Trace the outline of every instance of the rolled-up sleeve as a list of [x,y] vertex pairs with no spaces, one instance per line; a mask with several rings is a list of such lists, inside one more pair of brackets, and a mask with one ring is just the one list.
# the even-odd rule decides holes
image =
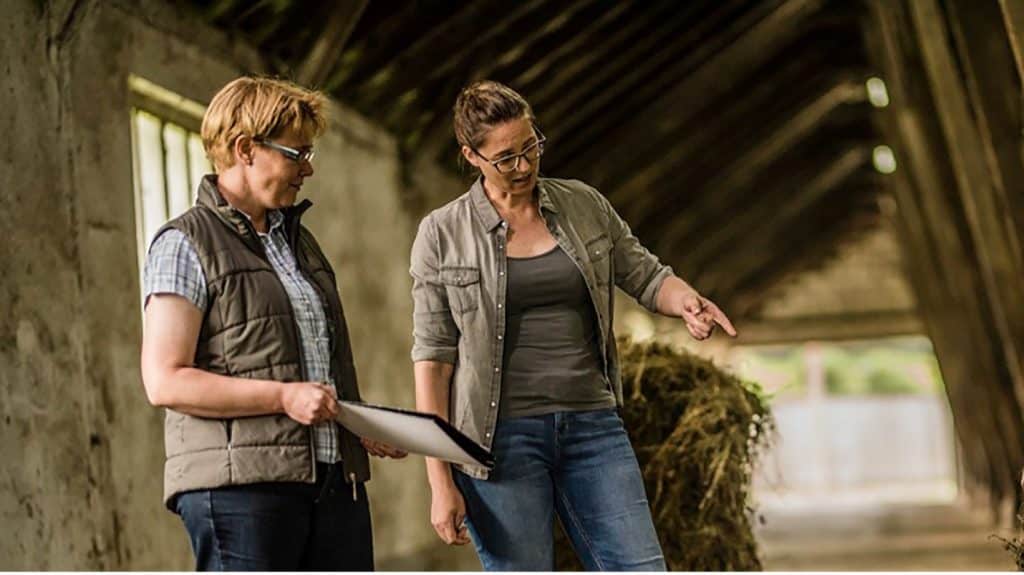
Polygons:
[[661,263],[658,257],[645,248],[633,234],[628,224],[619,216],[605,196],[591,188],[593,194],[607,217],[610,238],[613,246],[612,253],[614,258],[615,284],[650,311],[657,312],[657,296],[663,281],[674,274],[671,267]]
[[410,271],[413,281],[412,293],[414,306],[413,328],[414,342],[412,352],[412,361],[434,361],[452,364],[456,361],[459,332],[451,313],[446,289],[440,280],[440,257],[436,226],[429,215],[421,221],[412,249]]

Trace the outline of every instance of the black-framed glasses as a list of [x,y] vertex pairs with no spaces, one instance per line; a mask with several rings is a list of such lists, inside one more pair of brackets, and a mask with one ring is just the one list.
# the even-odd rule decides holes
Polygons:
[[275,150],[287,158],[298,163],[304,162],[311,162],[316,153],[311,149],[305,150],[301,150],[275,143],[265,139],[256,139],[255,141],[261,145]]
[[524,159],[531,165],[535,165],[543,153],[546,141],[546,137],[534,126],[537,139],[534,143],[527,147],[520,153],[506,155],[492,160],[487,158],[474,148],[473,152],[486,161],[491,164],[498,173],[505,174],[518,170],[519,159]]

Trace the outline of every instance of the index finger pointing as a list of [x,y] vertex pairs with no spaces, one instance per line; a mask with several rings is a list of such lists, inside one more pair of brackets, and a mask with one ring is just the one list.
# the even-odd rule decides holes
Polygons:
[[713,319],[731,336],[736,337],[737,332],[728,317],[716,306],[712,303],[711,310]]

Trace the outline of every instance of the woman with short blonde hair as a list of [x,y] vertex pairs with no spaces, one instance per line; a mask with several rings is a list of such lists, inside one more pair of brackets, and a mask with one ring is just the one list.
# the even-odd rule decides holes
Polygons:
[[200,570],[373,570],[373,557],[369,510],[364,483],[370,478],[366,451],[382,456],[403,456],[398,450],[354,437],[334,421],[340,399],[360,399],[345,318],[331,266],[301,219],[311,202],[295,202],[306,179],[312,177],[313,140],[325,130],[324,96],[278,79],[243,77],[229,83],[213,98],[204,118],[201,137],[217,172],[203,177],[194,207],[159,230],[149,249],[144,270],[145,318],[141,365],[148,401],[165,409],[165,504],[182,517]]

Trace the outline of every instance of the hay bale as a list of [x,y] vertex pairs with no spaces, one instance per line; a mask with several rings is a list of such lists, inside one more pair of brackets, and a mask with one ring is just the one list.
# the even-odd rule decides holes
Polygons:
[[[661,343],[634,344],[626,340],[619,340],[625,403],[622,415],[641,467],[654,521],[669,569],[685,571],[704,570],[726,571],[762,569],[750,523],[754,513],[750,500],[751,477],[757,453],[765,446],[773,425],[766,399],[756,384],[742,381],[706,360]],[[580,566],[565,534],[557,529],[556,564],[559,570],[578,570]]]

